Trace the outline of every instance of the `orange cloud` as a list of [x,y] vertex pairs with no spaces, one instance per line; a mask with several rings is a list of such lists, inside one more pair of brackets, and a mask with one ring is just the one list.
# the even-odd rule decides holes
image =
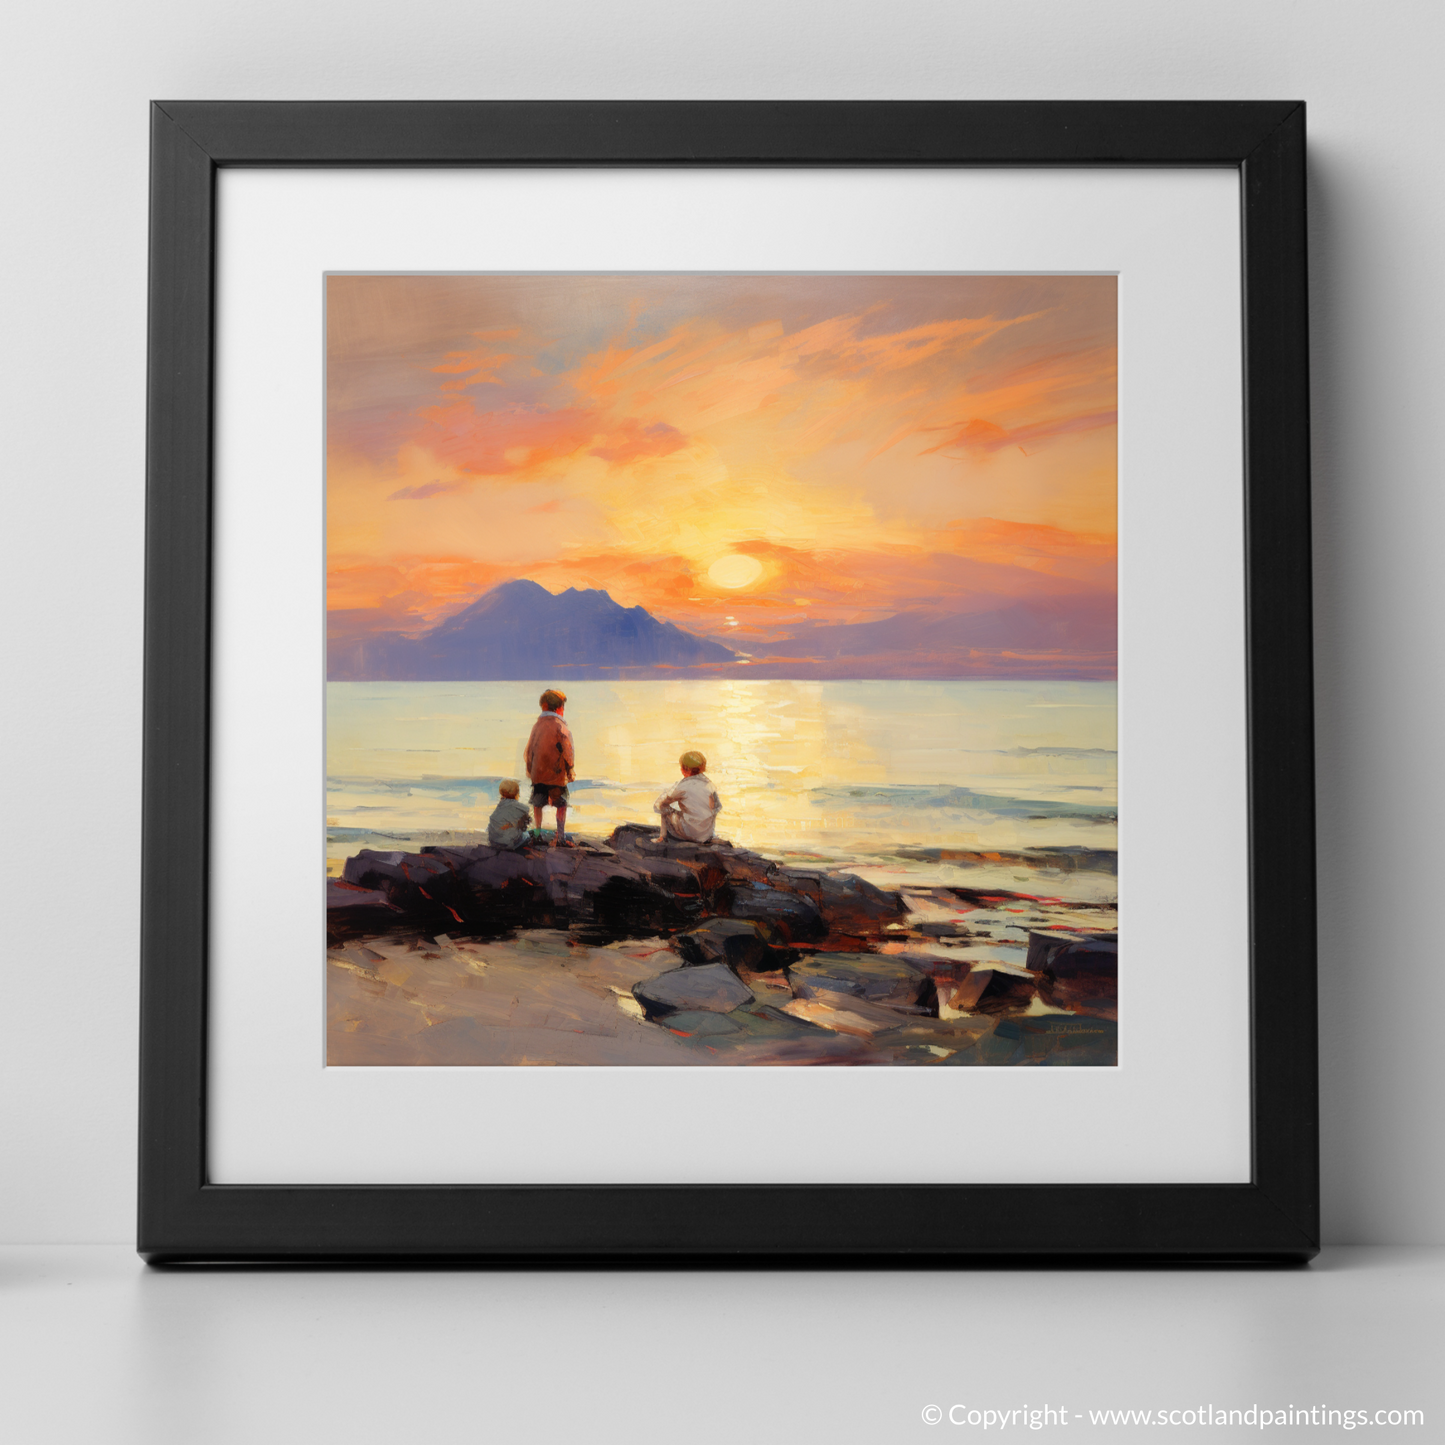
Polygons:
[[666,456],[687,446],[687,438],[669,423],[659,421],[646,426],[635,419],[628,418],[610,432],[604,445],[592,449],[590,454],[617,465],[623,464],[643,457]]
[[[434,374],[454,374],[456,379],[441,384],[440,390],[445,393],[462,391],[475,385],[502,385],[501,371],[504,366],[519,359],[514,352],[496,352],[484,347],[468,350],[453,350],[446,353],[442,361],[429,369]],[[476,338],[482,340],[513,340],[520,336],[520,327],[509,330],[473,333]]]
[[430,497],[458,490],[463,484],[455,481],[449,482],[434,480],[427,483],[406,486],[387,495],[387,501],[404,500],[424,500]]
[[1071,531],[1043,525],[1014,522],[991,518],[950,521],[940,541],[955,553],[979,560],[1065,578],[1112,590],[1116,581],[1117,544],[1113,535]]
[[467,556],[403,557],[383,564],[367,559],[338,558],[332,561],[327,573],[327,606],[329,619],[339,619],[346,630],[385,630],[419,632],[443,619],[492,587],[517,575],[515,569],[481,562]]
[[[1066,416],[1015,428],[1011,430],[979,418],[972,418],[936,446],[925,449],[920,456],[959,449],[975,454],[988,454],[1007,446],[1016,445],[1026,448],[1029,444],[1038,444],[1058,436],[1115,425],[1118,413],[1112,409],[1073,416]],[[933,431],[950,429],[946,428],[927,428]]]
[[597,435],[595,414],[573,408],[553,410],[516,403],[500,410],[478,411],[470,399],[460,399],[424,409],[421,414],[427,424],[418,439],[439,458],[468,473],[496,476],[509,475],[575,454]]
[[856,336],[866,318],[862,315],[838,317],[801,332],[791,339],[791,347],[798,355],[817,359],[830,370],[840,372],[871,370],[886,372],[917,366],[960,344],[975,347],[1009,327],[1037,319],[1038,313],[1001,320],[992,316],[932,322],[899,331],[862,338]]

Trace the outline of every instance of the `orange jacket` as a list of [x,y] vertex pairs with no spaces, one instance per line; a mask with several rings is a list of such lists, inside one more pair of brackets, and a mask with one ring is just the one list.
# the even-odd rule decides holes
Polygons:
[[566,722],[554,713],[543,713],[534,724],[525,749],[524,764],[530,782],[551,786],[564,785],[574,778],[574,753],[572,736]]

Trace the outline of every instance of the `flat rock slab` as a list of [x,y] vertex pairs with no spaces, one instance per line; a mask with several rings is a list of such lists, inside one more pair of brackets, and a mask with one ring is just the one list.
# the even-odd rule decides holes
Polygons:
[[848,996],[914,1012],[936,1013],[936,990],[929,973],[898,955],[820,953],[807,955],[789,969],[789,979],[796,995],[801,998],[841,1003]]
[[675,1035],[683,1037],[718,1037],[741,1032],[742,1026],[729,1015],[715,1012],[686,1010],[670,1014],[661,1020],[661,1025]]
[[777,933],[770,926],[745,919],[715,918],[675,938],[675,945],[685,965],[697,966],[721,962],[734,969],[742,968],[765,971],[775,968],[770,940]]
[[696,967],[680,967],[636,984],[631,991],[650,1018],[662,1018],[675,1013],[691,1011],[726,1013],[744,1004],[753,1002],[753,992],[724,964],[718,963]]
[[838,1033],[867,1038],[899,1028],[907,1018],[886,1007],[844,995],[836,995],[836,1003],[818,998],[795,998],[780,1010],[793,1018]]

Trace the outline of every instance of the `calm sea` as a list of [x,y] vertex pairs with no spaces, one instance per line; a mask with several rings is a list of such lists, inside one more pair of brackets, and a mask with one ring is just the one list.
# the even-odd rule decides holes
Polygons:
[[[1115,847],[1116,686],[1099,682],[749,681],[707,680],[565,683],[578,760],[568,830],[603,835],[623,821],[655,822],[652,799],[678,776],[677,756],[686,749],[702,750],[724,806],[718,835],[769,853],[854,862],[884,861],[901,848]],[[484,830],[503,777],[524,778],[521,753],[536,712],[540,684],[529,682],[340,682],[327,685],[328,856],[338,861],[359,846]]]

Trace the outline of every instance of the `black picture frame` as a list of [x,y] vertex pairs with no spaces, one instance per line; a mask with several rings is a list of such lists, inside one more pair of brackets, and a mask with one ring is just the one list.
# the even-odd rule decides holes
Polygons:
[[[186,102],[152,106],[139,1249],[148,1262],[425,1259],[524,1261],[955,1262],[990,1259],[1302,1262],[1319,1249],[1304,106],[1301,102]],[[1251,917],[1252,1180],[1246,1184],[1138,1185],[311,1186],[210,1184],[206,1164],[207,973],[214,285],[217,169],[224,166],[625,166],[1233,167],[1241,182]]]

